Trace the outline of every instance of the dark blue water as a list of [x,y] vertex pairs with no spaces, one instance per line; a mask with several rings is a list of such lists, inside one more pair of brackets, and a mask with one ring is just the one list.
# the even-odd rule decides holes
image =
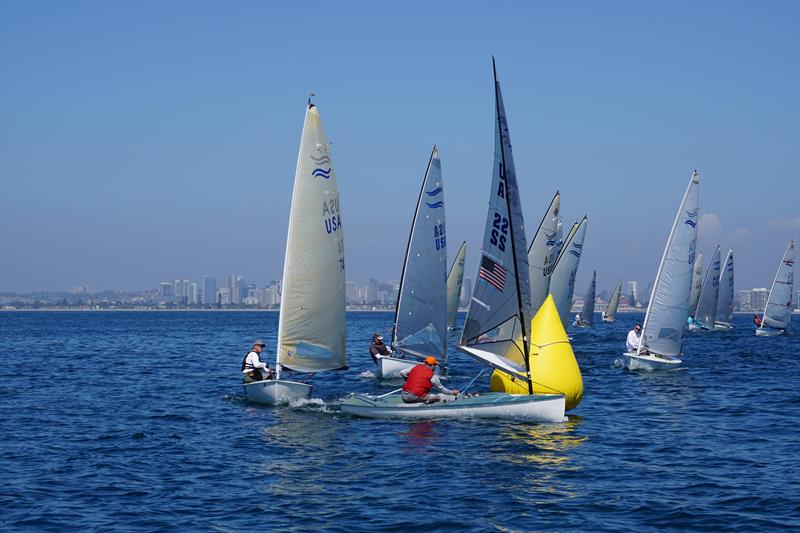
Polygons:
[[[617,367],[628,328],[642,316],[621,314],[618,323],[575,332],[573,344],[585,381],[585,398],[564,425],[539,426],[505,421],[439,421],[415,423],[351,418],[336,412],[335,401],[353,391],[378,393],[396,388],[398,383],[381,384],[372,378],[367,348],[372,331],[388,331],[390,313],[352,313],[348,315],[349,371],[316,375],[313,401],[301,407],[254,407],[243,403],[239,374],[241,359],[255,337],[266,338],[273,357],[277,313],[43,312],[0,312],[0,525],[1,529],[268,530],[387,531],[430,530],[594,531],[697,530],[783,530],[800,528],[800,335],[756,339],[748,316],[736,317],[734,332],[689,335],[683,370],[656,374],[630,373]],[[452,349],[450,386],[462,386],[481,368]]]

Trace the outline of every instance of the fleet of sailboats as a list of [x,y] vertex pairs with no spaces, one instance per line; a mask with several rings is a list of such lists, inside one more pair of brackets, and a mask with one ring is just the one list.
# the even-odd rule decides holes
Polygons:
[[[720,248],[718,245],[715,250],[705,276],[700,293],[696,309],[694,311],[693,318],[689,323],[689,329],[693,331],[708,331],[713,330],[716,319],[717,306],[719,294],[719,285],[721,270],[721,259]],[[691,288],[689,292],[691,298]]]
[[338,188],[330,148],[317,107],[309,101],[302,134],[294,181],[283,276],[276,359],[276,379],[243,384],[245,400],[271,405],[285,404],[311,397],[311,384],[286,380],[283,371],[316,372],[346,368],[345,291],[344,234],[342,223]]
[[760,324],[756,331],[756,336],[774,336],[784,334],[788,332],[791,319],[794,285],[794,241],[790,241],[776,273]]

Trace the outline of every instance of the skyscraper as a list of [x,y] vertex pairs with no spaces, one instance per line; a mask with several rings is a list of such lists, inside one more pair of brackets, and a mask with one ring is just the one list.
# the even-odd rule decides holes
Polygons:
[[641,305],[638,292],[638,285],[637,281],[628,281],[629,291],[632,300],[631,304],[636,307],[638,307]]
[[353,304],[357,302],[358,296],[358,287],[356,282],[352,281],[346,281],[346,304]]
[[211,305],[216,304],[217,290],[217,285],[216,278],[212,276],[203,276],[203,280],[202,303],[205,305]]
[[769,289],[763,288],[753,288],[751,292],[751,310],[758,311],[762,311],[765,309],[766,305],[769,295]]

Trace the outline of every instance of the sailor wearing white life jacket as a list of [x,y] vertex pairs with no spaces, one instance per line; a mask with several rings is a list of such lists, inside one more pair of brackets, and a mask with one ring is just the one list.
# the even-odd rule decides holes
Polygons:
[[271,379],[272,373],[267,363],[262,362],[259,355],[263,349],[265,345],[261,340],[256,340],[253,345],[252,350],[245,357],[242,362],[243,383],[248,383]]
[[636,324],[632,330],[628,332],[626,343],[627,352],[632,353],[636,352],[641,342],[641,325]]
[[450,390],[443,386],[434,371],[439,362],[434,356],[429,356],[424,360],[424,364],[419,364],[401,371],[400,374],[407,379],[402,389],[401,398],[404,403],[417,403],[424,402],[429,404],[448,399],[439,394],[428,394],[433,386],[442,391],[444,395],[457,396],[459,392],[458,390]]

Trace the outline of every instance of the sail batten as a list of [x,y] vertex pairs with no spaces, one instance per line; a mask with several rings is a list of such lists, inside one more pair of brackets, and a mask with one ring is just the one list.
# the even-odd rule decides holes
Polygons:
[[345,286],[344,239],[337,183],[329,144],[316,106],[308,103],[295,173],[283,275],[276,360],[278,367],[307,372],[312,372],[346,368],[345,332]]
[[680,356],[684,337],[686,323],[689,313],[689,300],[693,266],[696,258],[697,225],[699,217],[699,174],[695,171],[692,175],[680,205],[666,244],[659,267],[645,317],[641,343],[636,353],[642,353],[645,348],[652,354],[664,356]]
[[392,346],[395,351],[418,357],[431,355],[446,360],[447,352],[446,236],[443,181],[438,149],[434,146],[423,179],[408,240],[398,295],[392,340]]
[[794,280],[794,241],[790,241],[779,267],[772,285],[762,320],[762,325],[778,329],[787,329],[790,323],[792,308]]

